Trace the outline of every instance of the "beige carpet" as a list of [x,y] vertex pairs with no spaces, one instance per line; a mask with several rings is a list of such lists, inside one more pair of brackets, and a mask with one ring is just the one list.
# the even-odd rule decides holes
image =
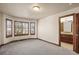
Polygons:
[[66,49],[62,47],[57,46],[43,41],[36,39],[28,39],[30,40],[25,40],[12,43],[5,45],[1,47],[0,48],[0,54],[3,55],[75,55],[76,53],[70,50]]

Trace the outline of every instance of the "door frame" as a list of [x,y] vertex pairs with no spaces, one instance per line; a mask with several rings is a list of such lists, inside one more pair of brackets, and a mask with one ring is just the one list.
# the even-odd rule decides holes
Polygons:
[[71,14],[59,17],[59,46],[61,46],[61,41],[60,37],[61,33],[61,28],[60,24],[61,26],[60,20],[61,18],[69,16],[73,16],[73,51],[77,52],[78,54],[79,50],[78,52],[77,40],[75,37],[76,33],[76,26],[77,28],[76,21],[76,13],[72,13],[74,14]]

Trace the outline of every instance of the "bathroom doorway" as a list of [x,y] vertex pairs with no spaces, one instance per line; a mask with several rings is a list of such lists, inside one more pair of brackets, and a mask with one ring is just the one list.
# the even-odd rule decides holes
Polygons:
[[[76,33],[79,33],[78,29],[79,29],[78,25],[79,27],[79,19],[78,21],[79,17],[79,14],[69,14],[71,15],[66,15],[59,18],[59,45],[64,48],[75,51],[75,52],[79,52],[79,39],[78,41],[79,37],[79,34]],[[77,36],[78,36],[78,37],[77,38]]]

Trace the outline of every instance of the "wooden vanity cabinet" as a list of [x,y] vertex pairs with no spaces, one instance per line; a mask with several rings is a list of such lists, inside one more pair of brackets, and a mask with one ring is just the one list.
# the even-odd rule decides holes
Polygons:
[[64,42],[68,43],[73,44],[73,35],[61,34],[61,41]]

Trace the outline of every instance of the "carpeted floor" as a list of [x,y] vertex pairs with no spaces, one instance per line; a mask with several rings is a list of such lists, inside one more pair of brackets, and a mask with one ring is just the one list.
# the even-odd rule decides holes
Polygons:
[[0,55],[75,55],[76,53],[70,50],[64,49],[66,48],[61,47],[48,43],[41,40],[35,39],[29,39],[31,40],[26,40],[15,42],[5,45],[1,47],[0,48]]

